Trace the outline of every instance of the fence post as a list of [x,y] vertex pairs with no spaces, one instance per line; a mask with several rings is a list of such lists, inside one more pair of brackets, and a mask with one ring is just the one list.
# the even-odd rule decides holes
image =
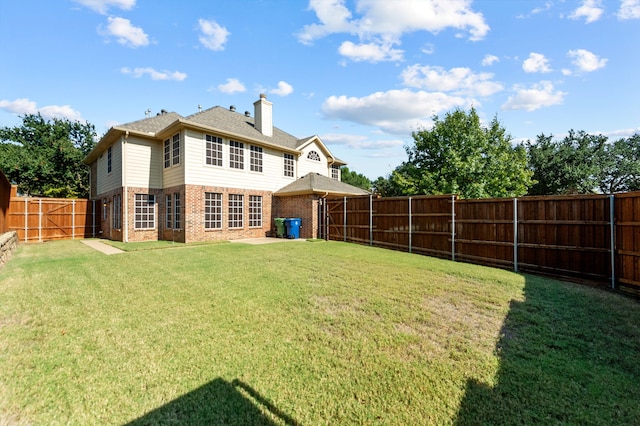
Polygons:
[[96,233],[96,224],[95,222],[96,214],[95,210],[96,206],[96,199],[92,200],[92,237],[94,237],[95,239]]
[[455,261],[455,195],[451,195],[451,202],[452,208],[451,212],[452,216],[452,222],[451,220],[452,225],[451,230],[452,235],[451,238],[451,250],[452,260]]
[[39,221],[38,226],[38,236],[39,242],[42,242],[42,198],[40,198],[39,201],[39,208],[38,217]]
[[513,215],[514,231],[514,253],[513,251],[514,272],[518,272],[518,207],[517,198],[514,198],[513,203],[514,217]]
[[615,290],[615,222],[615,203],[615,197],[612,193],[609,197],[610,223],[610,241],[611,263],[611,288]]
[[28,199],[29,198],[25,197],[24,202],[24,241],[27,242],[28,240]]
[[347,197],[345,196],[343,200],[343,241],[346,242],[347,240],[346,229],[347,231],[347,210],[346,206],[347,204]]
[[409,253],[412,253],[412,198],[408,196],[408,224],[409,228],[408,241],[408,249]]
[[373,244],[373,194],[370,194],[369,199],[369,234],[370,240],[369,245],[372,246]]
[[75,200],[76,199],[72,200],[72,240],[75,239]]
[[329,231],[329,220],[328,205],[328,201],[325,197],[324,202],[324,208],[325,228],[325,238],[328,242],[330,240]]

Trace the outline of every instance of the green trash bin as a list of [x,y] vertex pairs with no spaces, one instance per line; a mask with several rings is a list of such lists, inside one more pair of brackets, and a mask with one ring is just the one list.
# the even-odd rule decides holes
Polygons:
[[285,218],[275,218],[276,228],[276,236],[279,238],[284,238],[286,234],[285,231]]

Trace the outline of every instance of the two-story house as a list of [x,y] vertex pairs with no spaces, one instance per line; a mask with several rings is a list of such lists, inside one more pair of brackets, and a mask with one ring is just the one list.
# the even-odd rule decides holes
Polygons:
[[340,182],[340,167],[346,163],[336,158],[317,135],[299,139],[272,125],[272,104],[261,94],[260,99],[254,103],[254,116],[249,112],[239,113],[233,108],[215,107],[184,117],[176,113],[163,111],[157,115],[109,129],[85,160],[91,171],[91,197],[101,201],[101,231],[104,238],[122,241],[170,240],[184,242],[262,237],[273,232],[275,217],[302,217],[301,238],[317,237],[319,218],[319,201],[322,197],[341,195],[362,195],[368,192]]

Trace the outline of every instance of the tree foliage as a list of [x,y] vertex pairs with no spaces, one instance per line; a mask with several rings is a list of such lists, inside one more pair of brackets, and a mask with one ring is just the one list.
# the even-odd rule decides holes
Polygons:
[[640,134],[610,143],[605,135],[590,135],[583,131],[571,131],[560,141],[554,141],[552,135],[539,134],[535,143],[527,142],[527,149],[530,167],[534,174],[535,185],[530,189],[530,195],[585,194],[598,192],[603,193],[621,192],[640,189]]
[[341,169],[341,181],[348,184],[352,185],[370,192],[372,184],[371,180],[362,174],[349,170],[349,168],[344,165]]
[[46,121],[39,113],[22,116],[21,126],[0,128],[0,167],[11,182],[17,184],[20,191],[29,195],[42,195],[56,197],[87,197],[89,193],[88,167],[81,162],[95,145],[95,128],[92,124],[55,118]]
[[523,146],[514,147],[511,143],[511,138],[495,117],[487,127],[483,127],[474,108],[468,112],[457,110],[446,114],[443,120],[435,115],[433,128],[429,130],[424,129],[412,133],[414,144],[406,148],[408,160],[395,169],[385,182],[378,179],[375,186],[383,195],[456,194],[464,198],[507,197],[525,195],[532,182],[532,174],[527,165],[526,151]]

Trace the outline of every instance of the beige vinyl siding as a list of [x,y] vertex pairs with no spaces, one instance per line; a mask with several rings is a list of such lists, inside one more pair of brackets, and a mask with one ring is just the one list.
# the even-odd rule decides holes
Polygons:
[[184,144],[185,184],[226,187],[271,191],[275,191],[292,182],[296,178],[285,177],[283,172],[284,166],[283,152],[278,151],[271,148],[263,147],[263,172],[251,172],[249,167],[251,142],[240,140],[244,145],[244,169],[229,168],[229,139],[223,136],[223,166],[217,166],[207,165],[205,158],[205,133],[191,131],[187,131]]
[[[314,142],[304,147],[302,155],[298,159],[298,164],[299,176],[302,177],[311,172],[321,174],[321,175],[330,177],[330,168],[326,154],[321,147]],[[320,161],[309,160],[307,157],[310,151],[314,151],[319,154]]]
[[111,144],[111,173],[108,173],[107,167],[108,159],[108,147],[100,156],[97,161],[97,169],[98,177],[97,182],[96,195],[102,194],[116,189],[122,186],[122,148],[121,141],[119,140]]
[[147,140],[130,137],[125,145],[126,171],[126,183],[129,187],[152,188],[157,188],[159,189],[163,187],[163,174],[162,170],[163,164],[163,156],[161,144],[156,141]]

